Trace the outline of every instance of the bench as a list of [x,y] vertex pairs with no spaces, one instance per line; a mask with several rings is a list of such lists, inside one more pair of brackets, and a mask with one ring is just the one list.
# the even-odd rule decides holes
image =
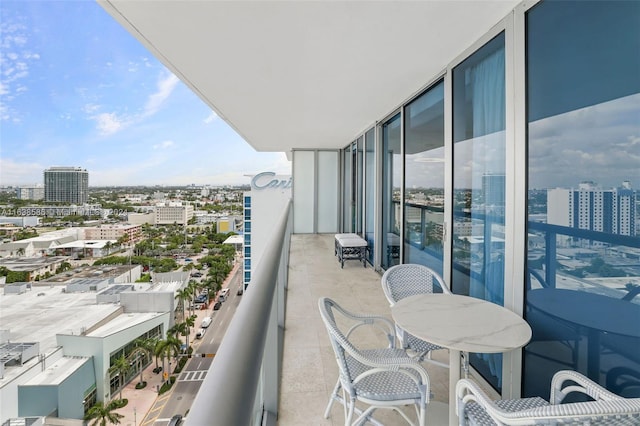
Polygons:
[[343,269],[345,259],[346,260],[352,260],[354,259],[362,261],[364,267],[366,267],[366,251],[368,246],[367,242],[357,234],[349,233],[347,234],[335,234],[335,240],[334,255],[337,255]]

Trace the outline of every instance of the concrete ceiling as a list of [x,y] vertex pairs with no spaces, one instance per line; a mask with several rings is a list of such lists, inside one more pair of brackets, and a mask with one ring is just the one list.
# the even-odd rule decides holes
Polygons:
[[289,152],[293,148],[341,148],[442,72],[453,59],[475,42],[514,8],[518,1],[507,0],[491,1],[319,1],[97,0],[99,4],[145,46],[256,150]]

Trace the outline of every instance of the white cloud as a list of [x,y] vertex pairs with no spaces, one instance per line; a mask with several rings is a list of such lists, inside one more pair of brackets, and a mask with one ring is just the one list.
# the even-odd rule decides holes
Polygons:
[[101,134],[107,136],[115,133],[121,130],[125,127],[126,123],[123,119],[119,117],[114,113],[101,113],[92,117],[97,121],[97,128]]
[[170,74],[164,78],[161,78],[158,83],[158,91],[155,93],[149,96],[144,109],[143,117],[146,117],[155,114],[169,97],[175,88],[179,81],[179,80],[174,74]]
[[206,124],[210,124],[215,121],[218,117],[218,116],[213,110],[210,115],[204,119],[204,123]]
[[88,114],[92,114],[95,113],[100,110],[100,106],[95,104],[85,104],[83,108],[83,111]]
[[0,33],[2,37],[0,40],[0,63],[2,63],[2,72],[0,76],[0,94],[4,97],[0,103],[0,120],[5,121],[19,121],[19,112],[12,107],[11,103],[18,95],[27,91],[27,85],[23,82],[29,75],[29,68],[30,64],[40,59],[40,55],[36,53],[24,49],[28,41],[27,33],[28,29],[25,25],[16,22],[6,16],[0,24]]
[[174,142],[169,140],[165,141],[164,141],[159,144],[157,144],[153,145],[153,148],[156,149],[164,149],[172,147],[174,144]]
[[0,158],[0,181],[5,185],[17,185],[31,183],[42,183],[42,175],[43,171],[46,167],[37,163],[25,163],[17,162],[11,159],[4,158]]

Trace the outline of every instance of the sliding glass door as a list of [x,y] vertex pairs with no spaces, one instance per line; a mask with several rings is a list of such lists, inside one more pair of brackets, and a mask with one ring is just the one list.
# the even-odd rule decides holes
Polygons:
[[401,204],[402,172],[401,137],[401,115],[397,114],[382,125],[382,175],[383,179],[382,198],[382,228],[381,241],[382,245],[381,258],[381,267],[385,269],[400,263],[400,258]]
[[405,107],[404,119],[405,149],[405,161],[404,174],[405,178],[404,201],[404,263],[418,263],[433,269],[442,276],[443,270],[444,187],[444,82],[440,81]]
[[[452,285],[454,293],[467,295],[502,305],[504,301],[504,276],[505,159],[505,38],[502,32],[453,69],[453,188]],[[502,370],[502,354],[471,354],[471,363],[496,389],[501,390]]]

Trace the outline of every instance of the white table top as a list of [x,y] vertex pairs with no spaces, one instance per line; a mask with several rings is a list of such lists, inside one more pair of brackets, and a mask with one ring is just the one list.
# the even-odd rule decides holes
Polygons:
[[526,345],[532,337],[531,328],[521,317],[501,306],[482,300],[466,296],[439,294],[425,294],[408,297],[397,302],[392,308],[392,315],[397,324],[413,335],[433,343],[447,348],[466,352],[487,353],[497,353],[509,351]]

